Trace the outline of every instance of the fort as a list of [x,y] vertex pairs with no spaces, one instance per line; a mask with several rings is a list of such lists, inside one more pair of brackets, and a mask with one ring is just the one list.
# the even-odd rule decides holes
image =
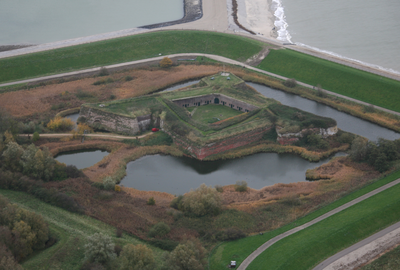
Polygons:
[[274,141],[284,145],[294,143],[310,132],[326,137],[337,133],[336,121],[330,118],[317,116],[294,108],[282,105],[276,100],[264,97],[233,74],[229,76],[217,74],[213,76],[203,78],[199,83],[191,87],[169,92],[162,92],[146,96],[122,100],[113,101],[101,104],[82,104],[79,121],[84,122],[97,129],[132,135],[140,134],[154,128],[160,128],[172,137],[173,141],[188,154],[198,159],[203,160],[211,156],[233,149],[262,141],[265,134],[274,133],[273,138],[278,138]]

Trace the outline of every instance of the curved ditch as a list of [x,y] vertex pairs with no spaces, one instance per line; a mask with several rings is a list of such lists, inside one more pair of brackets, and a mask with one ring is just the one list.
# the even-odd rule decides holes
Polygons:
[[77,167],[78,169],[82,169],[93,166],[93,165],[102,160],[105,156],[109,154],[107,151],[94,149],[90,150],[84,149],[86,150],[80,150],[64,152],[59,153],[58,155],[54,157],[56,160],[67,165],[73,165]]

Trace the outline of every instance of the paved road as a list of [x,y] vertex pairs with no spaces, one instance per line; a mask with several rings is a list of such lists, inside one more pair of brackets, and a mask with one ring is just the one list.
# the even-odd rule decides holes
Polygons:
[[[117,64],[105,66],[106,68],[111,70],[117,68],[128,66],[132,67],[132,66],[149,62],[160,61],[163,57],[176,58],[189,58],[193,57],[202,56],[210,58],[220,62],[235,65],[242,67],[261,73],[284,80],[288,78],[247,65],[241,62],[237,61],[221,56],[208,54],[192,53],[183,53],[181,54],[177,54],[165,55],[157,57],[128,62]],[[88,73],[98,72],[100,70],[100,66],[96,68],[93,68],[71,72],[41,77],[39,78],[30,79],[7,83],[0,84],[0,87],[16,85],[17,84],[28,83],[55,79]],[[328,94],[352,101],[353,102],[367,106],[373,105],[365,102],[364,102],[342,95],[323,89],[322,90]],[[386,112],[400,116],[400,113],[377,106],[374,105],[375,108]],[[310,88],[314,86],[300,82],[297,84]]]
[[[320,270],[324,269],[330,265],[331,264],[345,256],[350,253],[364,246],[369,244],[374,241],[394,231],[400,228],[400,222],[399,222],[395,224],[361,241],[346,249],[345,249],[338,253],[330,257],[322,262],[314,268],[312,269],[315,270]],[[355,261],[358,258],[354,258]]]
[[354,205],[379,193],[400,183],[400,178],[394,181],[364,195],[337,208],[311,221],[286,232],[275,237],[271,239],[262,245],[256,250],[247,257],[238,268],[238,270],[245,270],[255,258],[275,243],[284,238],[302,230],[315,224],[321,221]]

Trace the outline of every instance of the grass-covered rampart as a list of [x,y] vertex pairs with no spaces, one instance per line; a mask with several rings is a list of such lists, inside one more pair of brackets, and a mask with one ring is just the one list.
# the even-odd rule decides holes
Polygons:
[[286,49],[284,50],[271,50],[267,57],[261,63],[258,67],[264,70],[316,86],[320,85],[325,89],[353,98],[376,105],[389,109],[400,112],[400,82],[395,80],[380,76],[326,60],[298,52]]
[[69,47],[24,55],[2,59],[0,59],[0,82],[5,82],[25,79],[94,67],[126,62],[159,56],[160,52],[163,55],[181,53],[203,53],[219,55],[232,59],[240,61],[244,61],[261,50],[266,45],[261,42],[233,35],[218,33],[198,31],[163,31],[141,34]]

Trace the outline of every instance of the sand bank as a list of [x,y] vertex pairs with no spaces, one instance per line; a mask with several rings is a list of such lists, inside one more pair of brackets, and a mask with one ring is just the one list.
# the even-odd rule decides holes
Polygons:
[[[276,37],[274,30],[273,32],[274,26],[275,17],[271,8],[271,0],[237,0],[238,6],[238,14],[239,22],[246,28],[251,30],[259,35],[264,36],[268,38],[272,38]],[[232,1],[228,0],[226,1]]]

